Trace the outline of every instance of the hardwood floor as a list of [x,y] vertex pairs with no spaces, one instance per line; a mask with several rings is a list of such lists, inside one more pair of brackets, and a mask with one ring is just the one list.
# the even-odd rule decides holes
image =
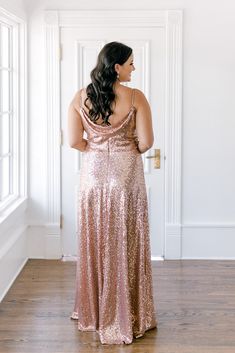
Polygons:
[[76,263],[57,260],[42,260],[30,259],[0,305],[0,353],[90,353],[104,352],[113,353],[235,353],[235,261],[195,260],[171,260],[153,263],[154,286],[158,323],[158,329],[148,331],[143,338],[136,339],[131,345],[108,346],[100,344],[98,334],[89,332],[84,333],[77,330],[76,321],[70,319],[70,315],[73,308]]

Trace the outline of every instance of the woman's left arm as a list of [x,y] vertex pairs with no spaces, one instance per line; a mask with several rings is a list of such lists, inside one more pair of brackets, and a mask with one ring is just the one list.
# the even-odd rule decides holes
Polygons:
[[87,144],[87,140],[83,138],[84,130],[84,128],[82,122],[81,117],[75,102],[79,102],[80,97],[78,96],[82,93],[78,92],[80,93],[76,94],[74,98],[70,104],[68,111],[68,135],[69,143],[70,147],[74,148],[82,152],[85,151]]

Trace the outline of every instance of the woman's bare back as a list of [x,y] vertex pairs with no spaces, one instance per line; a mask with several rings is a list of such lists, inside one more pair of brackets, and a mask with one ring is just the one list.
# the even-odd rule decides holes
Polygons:
[[[114,90],[116,97],[115,101],[112,106],[113,114],[109,117],[109,121],[112,126],[117,126],[130,112],[130,111],[134,104],[134,94],[133,89],[120,85],[121,86],[117,88],[119,89]],[[84,103],[87,97],[85,90],[84,88],[81,93],[82,97],[83,106],[82,107],[85,111],[88,116],[89,114],[89,110],[85,105]],[[102,124],[103,121],[101,117],[95,122],[98,124]],[[85,104],[90,108],[91,106],[89,100]]]

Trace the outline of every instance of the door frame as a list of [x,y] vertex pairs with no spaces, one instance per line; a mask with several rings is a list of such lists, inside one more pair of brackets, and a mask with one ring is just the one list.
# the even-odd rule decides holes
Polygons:
[[61,155],[60,96],[60,63],[61,59],[60,40],[60,27],[85,27],[98,26],[107,27],[115,25],[117,27],[162,27],[165,31],[166,54],[165,87],[165,109],[164,113],[165,125],[165,157],[165,172],[164,179],[165,205],[164,209],[165,217],[165,259],[180,259],[182,254],[181,192],[182,130],[182,40],[183,10],[178,10],[74,10],[45,10],[44,14],[46,89],[47,147],[47,193],[48,197],[47,222],[46,227],[48,236],[53,235],[54,241],[61,243],[61,224],[62,220],[61,211]]

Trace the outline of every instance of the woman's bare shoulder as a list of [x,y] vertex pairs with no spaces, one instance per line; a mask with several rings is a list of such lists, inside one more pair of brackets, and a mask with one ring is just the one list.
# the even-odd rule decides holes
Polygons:
[[134,100],[136,108],[137,108],[142,105],[148,103],[147,99],[145,95],[140,89],[136,88],[134,88],[135,92],[135,98]]
[[135,94],[135,96],[141,99],[141,98],[145,98],[145,96],[143,92],[139,89],[138,88],[134,88]]
[[75,93],[72,100],[71,105],[72,103],[77,110],[80,108],[81,108],[81,102],[85,102],[84,101],[87,97],[86,93],[86,89],[84,88],[82,88],[75,92]]

